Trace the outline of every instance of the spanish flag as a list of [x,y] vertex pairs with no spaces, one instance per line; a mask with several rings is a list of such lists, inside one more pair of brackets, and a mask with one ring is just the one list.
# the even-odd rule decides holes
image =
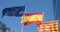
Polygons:
[[42,24],[43,16],[43,12],[37,12],[33,13],[25,13],[22,17],[22,21],[20,22],[24,25],[31,24]]

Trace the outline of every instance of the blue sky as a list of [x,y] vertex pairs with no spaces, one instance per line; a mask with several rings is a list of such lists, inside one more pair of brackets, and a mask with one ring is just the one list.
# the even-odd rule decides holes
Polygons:
[[[53,4],[52,0],[0,0],[0,21],[4,22],[6,25],[6,26],[11,28],[11,30],[16,30],[16,32],[20,32],[21,27],[20,23],[21,19],[21,17],[13,17],[15,16],[8,17],[10,16],[5,16],[2,18],[1,19],[2,11],[3,9],[7,7],[20,6],[25,6],[23,5],[27,6],[25,8],[25,13],[34,12],[38,12],[43,11],[44,13],[43,21],[47,22],[46,21],[54,20],[55,18],[54,17],[53,8]],[[22,32],[38,32],[37,27],[35,24],[29,24],[31,25],[24,26],[24,27]]]

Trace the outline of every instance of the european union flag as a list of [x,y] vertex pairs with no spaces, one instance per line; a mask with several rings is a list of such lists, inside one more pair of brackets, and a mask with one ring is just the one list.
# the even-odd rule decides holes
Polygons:
[[12,7],[3,9],[2,13],[2,17],[6,15],[9,16],[14,16],[19,17],[23,15],[25,10],[25,6],[20,6],[16,7]]

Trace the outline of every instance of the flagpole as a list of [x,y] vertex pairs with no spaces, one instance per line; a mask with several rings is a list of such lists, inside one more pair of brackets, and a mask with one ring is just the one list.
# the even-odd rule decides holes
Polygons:
[[[23,32],[23,27],[24,29],[23,25],[23,23],[21,27],[21,32]],[[25,15],[25,11],[24,10],[23,16],[24,16]],[[25,18],[23,17],[23,19],[22,20]],[[24,8],[25,8],[25,7],[24,6]],[[21,22],[22,22],[22,21],[21,21]]]
[[21,32],[23,31],[23,26],[22,24]]

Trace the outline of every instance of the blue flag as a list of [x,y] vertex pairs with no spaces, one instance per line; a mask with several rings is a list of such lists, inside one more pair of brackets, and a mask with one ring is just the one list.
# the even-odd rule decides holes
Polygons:
[[14,16],[19,17],[23,15],[25,10],[25,6],[20,6],[16,7],[12,7],[3,9],[2,13],[2,17],[6,15],[7,16]]

